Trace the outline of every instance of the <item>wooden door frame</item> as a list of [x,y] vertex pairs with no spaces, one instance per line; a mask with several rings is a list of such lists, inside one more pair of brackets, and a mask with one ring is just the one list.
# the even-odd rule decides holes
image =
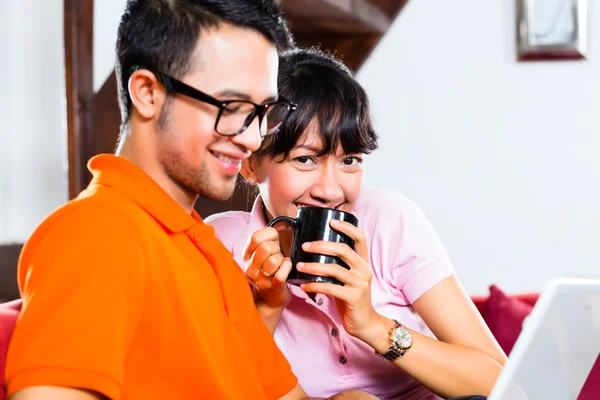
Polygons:
[[86,167],[88,159],[92,156],[93,142],[92,119],[92,107],[94,96],[93,54],[94,0],[64,0],[64,35],[66,87],[67,121],[69,185],[69,199],[75,198],[86,186],[89,181],[89,174]]
[[[86,186],[89,179],[86,164],[93,148],[91,108],[93,97],[93,0],[64,0],[63,22],[64,26],[64,53],[67,111],[68,164],[69,192],[69,198],[74,198]],[[0,245],[0,302],[16,299],[19,295],[16,279],[16,271],[19,257],[23,244],[18,243]]]

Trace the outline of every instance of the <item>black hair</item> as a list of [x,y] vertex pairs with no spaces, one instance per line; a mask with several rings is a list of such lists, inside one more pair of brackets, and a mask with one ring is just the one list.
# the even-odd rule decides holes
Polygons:
[[282,11],[272,0],[128,0],[119,24],[116,48],[116,74],[122,120],[122,128],[128,124],[132,105],[128,92],[128,81],[134,67],[140,65],[154,69],[177,78],[186,74],[191,68],[191,56],[203,29],[215,27],[224,22],[240,27],[252,29],[262,34],[281,51],[294,47],[293,39]]
[[278,82],[279,95],[297,104],[298,108],[288,119],[275,135],[266,139],[255,155],[259,157],[267,155],[272,158],[283,155],[285,160],[311,123],[318,123],[319,131],[325,143],[320,155],[334,154],[340,145],[345,153],[370,153],[378,148],[378,137],[373,128],[368,98],[364,90],[354,77],[351,71],[339,60],[332,55],[315,48],[307,49],[297,49],[287,51],[280,55]]

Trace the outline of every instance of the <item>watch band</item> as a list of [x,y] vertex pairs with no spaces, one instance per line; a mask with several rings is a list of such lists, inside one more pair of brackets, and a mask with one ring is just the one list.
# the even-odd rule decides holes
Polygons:
[[398,358],[398,357],[402,356],[406,353],[406,349],[399,349],[392,345],[389,350],[385,353],[381,354],[382,353],[376,353],[377,355],[386,360],[391,362]]
[[[395,343],[391,343],[389,350],[385,353],[380,353],[376,351],[375,352],[379,357],[388,361],[392,362],[406,353],[407,349],[398,347]],[[395,326],[391,328],[389,332],[389,336],[392,337],[393,333],[397,328],[403,326],[398,321],[394,320]]]

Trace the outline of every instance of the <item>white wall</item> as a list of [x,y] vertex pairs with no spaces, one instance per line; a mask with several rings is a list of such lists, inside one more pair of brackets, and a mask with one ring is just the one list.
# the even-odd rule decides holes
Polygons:
[[[66,120],[63,24],[63,0],[22,0],[18,2],[0,1],[0,37],[11,39],[1,41],[0,53],[3,57],[0,63],[0,75],[3,79],[3,89],[0,98],[0,120],[2,124],[0,131],[0,244],[24,242],[46,215],[68,200],[68,154]],[[104,2],[95,1],[94,50],[94,88],[98,91],[114,67],[114,50],[119,19],[127,0],[111,0]]]
[[102,86],[114,68],[115,62],[115,47],[116,43],[118,26],[127,0],[104,0],[94,2],[94,65],[94,91],[98,91]]
[[2,38],[0,73],[2,80],[2,90],[0,96],[0,184],[0,243],[23,242],[46,215],[68,199],[68,170],[64,78],[63,15],[63,0],[22,0],[0,2],[0,34]]
[[[450,250],[464,285],[470,293],[484,293],[493,281],[510,292],[538,290],[554,275],[599,273],[600,209],[600,136],[597,132],[600,125],[600,58],[595,51],[600,42],[600,8],[590,1],[590,50],[587,62],[519,63],[515,61],[514,2],[502,0],[450,2],[411,0],[360,72],[359,79],[369,92],[383,147],[369,159],[367,184],[402,190],[422,206]],[[0,74],[4,79],[0,103],[0,243],[24,241],[45,215],[68,199],[66,126],[65,122],[62,17],[62,0],[24,0],[0,3],[0,35],[11,40],[3,40],[0,54],[9,55],[0,62]],[[94,87],[98,89],[113,68],[116,28],[126,0],[112,0],[95,9]]]
[[493,282],[510,292],[538,290],[553,276],[600,274],[600,89],[600,7],[591,1],[588,61],[520,63],[515,61],[515,2],[504,0],[483,1],[477,0],[452,1],[420,0],[409,2],[357,76],[370,95],[382,146],[369,160],[367,184],[402,190],[421,205],[450,251],[464,286],[472,294],[487,293],[487,286]]

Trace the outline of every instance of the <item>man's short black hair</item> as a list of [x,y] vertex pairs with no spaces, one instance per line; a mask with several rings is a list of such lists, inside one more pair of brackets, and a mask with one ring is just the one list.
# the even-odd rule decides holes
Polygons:
[[128,0],[120,22],[116,47],[116,74],[122,120],[122,128],[128,124],[132,105],[128,92],[128,81],[134,66],[140,65],[157,70],[177,78],[186,74],[191,68],[190,59],[203,29],[217,27],[221,23],[228,23],[239,27],[252,29],[262,34],[281,51],[291,48],[294,44],[285,18],[280,8],[271,0]]

